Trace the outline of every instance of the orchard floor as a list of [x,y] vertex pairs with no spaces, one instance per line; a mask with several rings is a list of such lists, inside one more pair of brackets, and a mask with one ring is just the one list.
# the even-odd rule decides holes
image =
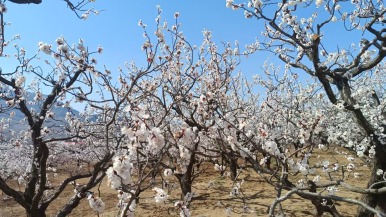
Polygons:
[[[221,216],[227,216],[226,209],[229,208],[233,210],[229,216],[267,216],[267,211],[270,205],[274,200],[276,194],[272,186],[268,185],[261,177],[250,169],[246,169],[239,175],[239,180],[244,179],[244,183],[242,188],[249,210],[248,214],[243,212],[243,199],[229,196],[233,183],[229,177],[220,176],[218,172],[214,171],[210,163],[203,165],[208,169],[196,179],[193,187],[196,197],[191,206],[191,212],[192,216],[204,217]],[[150,189],[141,194],[140,203],[136,210],[136,217],[154,217],[179,216],[179,211],[172,204],[180,198],[179,188],[172,191],[168,201],[164,204],[156,204],[154,200],[154,192]],[[311,202],[301,199],[295,195],[281,204],[287,217],[294,217],[313,216],[315,210]],[[115,217],[117,213],[117,192],[108,188],[104,180],[100,187],[101,197],[106,204],[105,212],[99,217]],[[0,217],[18,217],[25,216],[24,210],[11,199],[6,201],[0,200]],[[47,216],[53,216],[73,194],[73,187],[68,187],[61,197],[50,207]],[[347,183],[361,187],[365,187],[367,180],[366,178],[368,169],[365,165],[359,166],[360,162],[356,160],[357,166],[356,171],[363,175],[359,178],[350,178]],[[97,216],[90,208],[87,200],[83,200],[78,208],[73,211],[69,216],[76,217],[80,216],[85,217]],[[335,204],[341,216],[355,216],[357,207],[346,203],[338,202]],[[347,192],[343,189],[336,194],[342,196],[348,196],[352,198],[359,199],[360,195]],[[177,180],[172,178],[171,182],[174,182],[178,186]],[[161,187],[161,183],[157,181],[156,186]],[[330,216],[328,213],[323,216]]]

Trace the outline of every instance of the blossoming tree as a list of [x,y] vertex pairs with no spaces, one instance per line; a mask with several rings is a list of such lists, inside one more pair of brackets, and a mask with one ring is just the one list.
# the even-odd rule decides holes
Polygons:
[[[189,44],[180,30],[178,19],[179,13],[175,14],[176,23],[170,28],[166,24],[160,25],[156,32],[157,40],[164,44],[160,49],[160,55],[154,57],[149,37],[144,47],[151,61],[166,59],[168,62],[160,67],[160,71],[146,84],[146,88],[140,89],[149,109],[149,117],[158,117],[164,132],[168,153],[164,158],[162,165],[168,171],[172,171],[179,181],[182,193],[182,198],[192,193],[192,185],[194,180],[202,171],[200,165],[204,159],[213,159],[219,156],[218,150],[213,147],[211,134],[217,132],[211,132],[212,127],[215,123],[216,113],[223,102],[230,84],[230,76],[238,62],[229,46],[225,46],[223,54],[219,52],[217,46],[212,42],[210,31],[204,31],[204,41],[200,48]],[[173,41],[169,44],[163,37],[163,29],[175,37]],[[144,23],[138,23],[144,27]]]
[[[95,48],[95,52],[91,52],[81,39],[78,43],[72,44],[62,37],[56,39],[56,46],[42,42],[38,43],[39,53],[32,55],[22,47],[15,46],[16,51],[15,59],[17,64],[13,70],[1,72],[0,79],[1,83],[2,141],[0,159],[1,167],[0,188],[3,192],[11,197],[26,210],[27,216],[45,216],[48,208],[63,192],[67,186],[74,185],[74,196],[57,212],[57,216],[67,216],[75,208],[83,198],[88,197],[91,206],[98,213],[103,213],[104,203],[94,194],[90,190],[101,182],[105,176],[111,160],[126,144],[120,129],[127,124],[126,113],[122,113],[124,107],[130,104],[129,98],[134,96],[138,90],[137,85],[145,75],[155,70],[166,61],[161,61],[157,64],[150,63],[145,69],[139,69],[133,66],[122,69],[117,73],[118,82],[114,81],[111,71],[105,68],[98,69],[95,56],[103,51],[102,47]],[[63,180],[53,182],[58,169],[65,173]],[[81,103],[84,108],[81,112],[72,109],[73,103]],[[1,40],[1,49],[11,41],[5,41],[4,31],[2,31]],[[2,21],[6,11],[5,5],[1,4],[1,13]],[[17,178],[18,186],[14,187],[8,180]],[[10,56],[2,49],[1,56]],[[87,181],[78,186],[79,179]]]
[[[226,0],[226,7],[243,10],[245,17],[264,23],[261,37],[242,52],[226,43],[221,49],[213,42],[211,32],[204,30],[204,42],[198,47],[190,44],[180,30],[178,21],[179,13],[174,14],[176,23],[171,27],[161,21],[161,11],[159,7],[154,36],[150,34],[142,20],[138,24],[143,27],[145,40],[142,46],[147,64],[141,69],[134,63],[127,64],[113,75],[109,69],[100,69],[95,56],[103,51],[102,47],[95,48],[95,52],[90,52],[83,41],[73,44],[60,37],[55,44],[38,43],[39,53],[34,56],[15,44],[17,65],[14,70],[0,72],[1,123],[0,188],[4,193],[14,198],[26,211],[28,216],[44,216],[51,203],[57,199],[68,185],[74,184],[74,196],[58,211],[57,216],[67,216],[86,196],[92,209],[99,215],[106,208],[102,198],[90,191],[106,177],[111,188],[118,190],[119,216],[133,216],[142,192],[151,187],[156,192],[155,201],[160,204],[168,200],[168,192],[156,184],[160,179],[167,180],[174,176],[179,182],[182,194],[181,199],[175,203],[182,216],[190,216],[189,204],[193,197],[192,186],[196,178],[206,169],[201,166],[204,161],[210,161],[222,174],[229,165],[233,182],[230,196],[242,197],[239,165],[242,161],[275,189],[277,194],[268,211],[271,217],[280,209],[283,202],[295,194],[313,203],[319,217],[326,211],[335,216],[341,216],[333,201],[341,201],[359,205],[358,216],[386,215],[384,186],[386,174],[385,148],[385,67],[384,62],[386,42],[383,29],[385,9],[382,2],[364,1],[329,1],[317,0],[313,2],[300,0],[270,1],[252,0],[244,4]],[[284,66],[280,68],[267,62],[261,66],[265,74],[249,80],[233,73],[242,57],[256,52],[266,52],[277,56]],[[357,161],[370,162],[372,169],[367,189],[349,185],[347,179],[356,176],[355,170]],[[330,46],[329,35],[336,26],[343,32],[365,38],[349,45]],[[98,12],[83,8],[93,1],[65,1],[78,17],[86,19],[90,13]],[[345,158],[340,162],[330,163],[331,159],[321,159],[315,155],[329,146],[345,148],[334,150]],[[362,200],[337,196],[339,188],[364,195]],[[67,167],[66,176],[60,183],[51,182],[57,170]],[[0,55],[7,56],[4,49],[9,43],[2,34],[0,44]],[[71,108],[74,103],[80,103],[85,108],[80,113]],[[34,0],[10,1],[19,4],[42,3]],[[0,15],[2,19],[6,11],[5,4],[0,4]],[[18,187],[9,184],[10,179],[17,179]],[[303,72],[311,76],[309,81],[304,80]],[[77,185],[80,179],[87,180],[84,185]],[[311,11],[309,18],[304,15]],[[12,126],[25,126],[17,129]],[[244,209],[247,203],[244,197]]]
[[[235,9],[243,9],[245,18],[250,18],[264,24],[261,38],[249,46],[247,53],[259,51],[273,52],[290,70],[302,71],[314,77],[322,86],[326,95],[331,103],[342,108],[349,117],[355,120],[349,128],[343,128],[344,124],[339,125],[343,131],[349,132],[353,129],[357,129],[356,135],[365,137],[359,140],[357,136],[349,137],[344,146],[356,152],[361,156],[365,155],[371,157],[372,169],[368,186],[371,190],[363,192],[362,205],[358,211],[358,216],[370,216],[378,212],[372,209],[376,207],[380,212],[385,213],[384,193],[374,193],[372,190],[382,188],[379,182],[384,180],[376,172],[385,170],[386,164],[384,159],[385,151],[383,147],[385,142],[384,115],[383,84],[381,80],[373,80],[366,86],[359,85],[364,83],[362,76],[366,80],[370,79],[369,75],[373,74],[383,78],[384,58],[386,54],[384,50],[385,41],[383,27],[385,10],[382,2],[376,1],[328,1],[318,0],[314,2],[306,1],[285,1],[281,2],[253,0],[246,3],[236,3],[231,0],[226,0],[226,6]],[[353,36],[354,41],[349,46],[337,44],[332,40],[334,34],[340,34],[339,32]],[[304,12],[309,12],[310,16],[306,16]]]
[[[90,13],[99,13],[99,12],[90,8],[87,8],[87,6],[91,3],[96,1],[94,0],[85,0],[77,1],[65,0],[63,1],[67,4],[68,8],[74,12],[78,18],[86,19]],[[42,2],[42,0],[9,0],[10,2],[18,4],[41,4]]]

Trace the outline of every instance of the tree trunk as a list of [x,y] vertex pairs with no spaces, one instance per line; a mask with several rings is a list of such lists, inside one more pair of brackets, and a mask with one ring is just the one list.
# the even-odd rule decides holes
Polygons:
[[70,200],[59,212],[56,216],[57,217],[65,217],[69,215],[72,211],[74,209],[78,206],[81,199],[82,198],[76,197],[78,196],[73,196]]
[[[377,141],[377,137],[374,138],[375,142],[375,155],[373,159],[373,163],[372,168],[370,179],[367,186],[368,187],[372,186],[375,183],[382,181],[382,176],[377,175],[376,173],[378,169],[382,169],[385,173],[386,171],[386,151],[383,146],[383,145],[378,142]],[[377,195],[365,194],[364,194],[361,199],[364,203],[371,207],[376,208],[381,211],[385,213],[386,213],[386,194]],[[372,217],[375,215],[374,214],[370,212],[363,207],[359,207],[358,210],[357,217]],[[372,187],[376,189],[379,188],[386,186],[383,184],[379,184]]]
[[28,217],[46,217],[45,211],[38,209],[36,210],[27,210],[26,215]]
[[[235,155],[235,153],[231,150],[230,152],[224,151],[221,152],[222,159],[225,160],[225,161],[229,166],[231,178],[234,181],[237,176],[237,170],[238,166],[237,159],[238,159]],[[221,175],[224,175],[225,171],[221,171]]]
[[[312,204],[315,206],[316,210],[316,217],[322,217],[325,212],[331,213],[330,214],[334,217],[341,217],[341,216],[337,210],[332,200],[330,199],[328,199],[326,200],[327,204],[325,205],[321,204],[323,203],[323,200],[321,198],[315,197],[309,197],[301,196],[304,198],[311,200]],[[309,191],[315,193],[317,192],[316,184],[313,181],[309,180],[308,182],[310,189]]]
[[236,179],[237,175],[237,171],[238,165],[236,156],[235,158],[232,152],[230,155],[229,161],[229,165],[231,174],[231,179],[234,180]]
[[183,199],[186,194],[191,192],[192,186],[192,184],[193,180],[192,180],[190,175],[187,173],[186,173],[179,178],[180,187],[182,192],[181,199]]
[[[371,170],[370,179],[367,187],[373,186],[373,188],[379,188],[384,186],[383,184],[374,186],[372,185],[382,180],[382,176],[378,176],[376,173],[378,169],[383,169],[381,170],[386,171],[386,150],[381,142],[375,132],[371,123],[371,119],[366,118],[364,114],[361,109],[355,108],[355,106],[357,103],[355,99],[352,95],[350,84],[348,79],[335,75],[334,80],[341,96],[344,101],[346,110],[352,112],[355,116],[356,121],[358,125],[362,127],[368,137],[372,137],[371,145],[375,147],[375,155],[373,159],[372,172]],[[386,194],[380,195],[374,195],[366,194],[362,196],[362,202],[368,206],[379,210],[385,213],[386,211]],[[319,75],[318,78],[322,82],[329,97],[331,102],[336,105],[336,99],[335,95],[331,92],[331,88],[329,82],[325,83],[324,76]],[[358,207],[357,217],[372,217],[375,215],[363,207]]]
[[194,146],[194,148],[191,155],[190,156],[189,164],[188,165],[185,173],[184,174],[180,174],[176,176],[178,178],[180,185],[181,190],[182,192],[181,199],[183,200],[186,194],[191,192],[192,184],[193,182],[194,166],[196,162],[195,156],[196,154],[195,150],[196,151],[198,147],[198,141]]

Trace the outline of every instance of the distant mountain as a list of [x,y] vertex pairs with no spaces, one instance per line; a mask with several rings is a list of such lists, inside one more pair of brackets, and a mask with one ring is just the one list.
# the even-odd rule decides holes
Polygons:
[[[62,106],[62,103],[58,103],[54,105],[53,104],[50,111],[54,113],[53,119],[48,119],[44,122],[47,127],[54,125],[61,125],[65,124],[65,118],[67,112],[71,112],[75,117],[80,117],[80,112],[74,109],[70,108],[66,108]],[[26,124],[24,124],[25,115],[18,109],[20,107],[16,104],[13,108],[0,113],[0,119],[5,118],[10,118],[11,112],[15,112],[9,127],[14,130],[18,131],[27,129]],[[27,106],[31,112],[35,113],[36,115],[40,113],[42,104],[43,104],[44,100],[47,96],[43,95],[43,101],[36,101],[33,99],[35,95],[34,93],[29,93],[26,97]],[[8,106],[5,101],[1,100],[0,103],[0,111],[5,110]]]

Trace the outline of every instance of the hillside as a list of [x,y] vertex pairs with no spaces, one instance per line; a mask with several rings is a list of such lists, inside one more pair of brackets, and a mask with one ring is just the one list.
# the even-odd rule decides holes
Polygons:
[[[4,111],[0,113],[0,119],[2,119],[9,124],[8,129],[13,130],[17,132],[27,129],[27,125],[24,114],[20,111],[17,105],[10,109],[9,108],[5,101],[0,101],[0,107]],[[63,107],[64,103],[59,102],[58,104],[52,105],[51,110],[54,114],[53,118],[46,119],[45,124],[46,127],[54,126],[58,126],[65,125],[66,122],[65,119],[67,112],[71,112],[73,116],[80,118],[80,112],[70,107]],[[33,99],[35,94],[30,92],[27,95],[27,106],[31,112],[37,116],[40,112],[43,101],[36,101]],[[10,120],[11,114],[12,112],[14,116]],[[43,95],[43,99],[47,97],[46,95]]]

